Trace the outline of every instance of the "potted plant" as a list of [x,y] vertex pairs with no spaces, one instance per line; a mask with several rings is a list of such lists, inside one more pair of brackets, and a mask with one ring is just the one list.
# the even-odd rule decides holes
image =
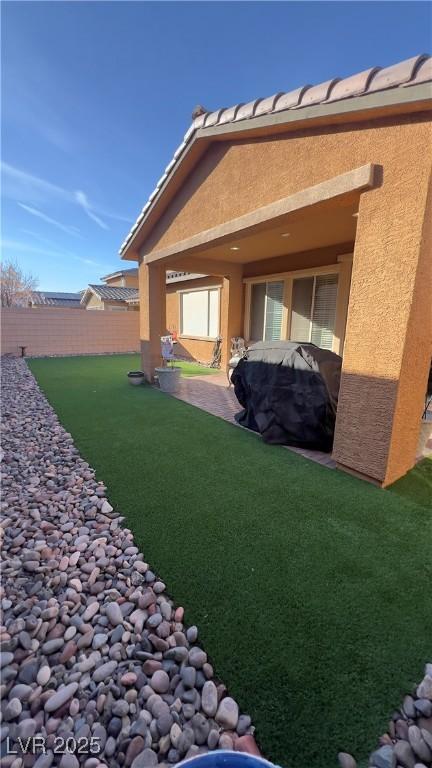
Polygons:
[[161,391],[168,393],[174,393],[179,389],[181,368],[174,365],[174,361],[170,361],[159,367],[155,368],[155,373],[157,377]]
[[129,371],[127,375],[130,384],[135,386],[140,385],[141,385],[144,380],[144,372],[142,371]]
[[417,456],[422,456],[428,442],[432,437],[432,413],[429,409],[432,402],[432,366],[431,366],[425,398],[425,407],[422,416],[419,437],[417,448]]
[[181,368],[174,365],[173,340],[172,334],[168,336],[161,337],[162,366],[155,368],[155,374],[158,380],[161,391],[171,394],[176,392],[179,388],[180,380]]

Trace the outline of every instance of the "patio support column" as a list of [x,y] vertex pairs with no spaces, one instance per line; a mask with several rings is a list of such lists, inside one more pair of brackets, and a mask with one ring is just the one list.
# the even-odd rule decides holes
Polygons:
[[221,301],[220,324],[220,331],[222,338],[222,345],[221,368],[225,368],[229,359],[230,352],[231,338],[235,336],[243,336],[243,270],[241,265],[229,265],[229,272],[223,276],[223,287]]
[[380,188],[362,195],[360,201],[346,333],[341,383],[333,456],[341,468],[364,476],[382,486],[388,486],[414,466],[432,348],[432,323],[431,296],[432,283],[431,230],[432,217],[428,167],[398,168],[387,173]]
[[147,381],[153,381],[155,367],[161,364],[161,354],[160,337],[166,333],[166,265],[161,266],[157,263],[148,265],[141,261],[139,268],[140,319],[140,332],[142,367]]

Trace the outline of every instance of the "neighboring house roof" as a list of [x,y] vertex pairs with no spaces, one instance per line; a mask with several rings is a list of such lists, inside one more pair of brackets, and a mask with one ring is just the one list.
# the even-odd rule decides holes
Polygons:
[[[89,300],[91,295],[95,295],[102,300],[121,301],[131,304],[135,304],[139,303],[139,292],[138,288],[128,287],[120,287],[103,284],[101,285],[89,284],[86,290],[77,295],[79,301],[81,298],[81,305],[86,305]],[[199,279],[205,275],[186,272],[167,271],[166,278],[167,283]],[[139,272],[135,269],[133,270],[124,270],[127,272]]]
[[81,299],[81,304],[87,304],[91,294],[98,296],[102,300],[126,301],[128,299],[138,296],[138,289],[129,287],[117,287],[106,285],[97,285],[89,284],[84,294]]
[[432,60],[429,55],[423,54],[385,68],[373,67],[343,79],[335,78],[314,86],[305,85],[287,93],[279,92],[266,98],[259,98],[246,104],[240,104],[210,112],[201,107],[195,110],[196,116],[160,179],[122,245],[118,253],[123,254],[151,212],[194,141],[209,136],[214,132],[231,134],[236,126],[239,130],[246,125],[260,127],[257,122],[265,118],[280,123],[294,119],[306,119],[346,112],[353,113],[362,109],[375,109],[383,106],[430,99],[432,94],[422,86],[432,81]]
[[35,306],[52,306],[75,307],[80,308],[81,293],[48,292],[44,291],[37,291],[32,293],[31,304]]
[[128,269],[121,269],[113,273],[108,274],[100,278],[100,279],[105,280],[120,277],[126,275],[137,275],[138,273],[138,268],[132,268]]

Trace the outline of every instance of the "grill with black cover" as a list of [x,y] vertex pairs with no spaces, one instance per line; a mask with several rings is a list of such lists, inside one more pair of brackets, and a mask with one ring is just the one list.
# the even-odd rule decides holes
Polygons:
[[332,451],[342,359],[339,355],[311,344],[288,341],[258,342],[250,347],[233,372],[232,381],[237,399],[244,409],[235,417],[239,424],[260,433],[266,443],[289,445],[327,452]]

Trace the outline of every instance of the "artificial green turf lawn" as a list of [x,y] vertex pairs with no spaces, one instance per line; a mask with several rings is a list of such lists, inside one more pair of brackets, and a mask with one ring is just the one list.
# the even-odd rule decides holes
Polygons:
[[427,457],[417,464],[413,470],[391,486],[390,491],[426,507],[431,511],[432,505],[432,457]]
[[[176,367],[180,367],[182,371],[182,376],[188,377],[198,375],[203,375],[216,374],[219,372],[212,368],[186,361],[175,361],[174,366]],[[139,355],[137,355],[138,361],[139,363]]]
[[198,624],[201,641],[223,682],[256,724],[258,741],[266,757],[289,768],[329,768],[336,765],[336,753],[342,748],[365,760],[405,691],[422,678],[424,662],[430,660],[432,625],[430,586],[432,582],[431,513],[425,506],[311,462],[280,447],[265,445],[259,437],[146,386],[130,387],[124,374],[133,367],[131,356],[31,360],[29,365],[81,452],[107,484],[110,500],[125,516],[148,560],[164,580],[176,603],[186,607],[186,622]]
[[[185,377],[189,377],[197,375],[206,375],[219,373],[216,369],[201,365],[192,362],[176,360],[174,363],[174,367],[180,367],[182,372],[181,375]],[[141,361],[139,353],[134,355],[120,355],[131,367],[130,370],[140,370],[141,366]]]

